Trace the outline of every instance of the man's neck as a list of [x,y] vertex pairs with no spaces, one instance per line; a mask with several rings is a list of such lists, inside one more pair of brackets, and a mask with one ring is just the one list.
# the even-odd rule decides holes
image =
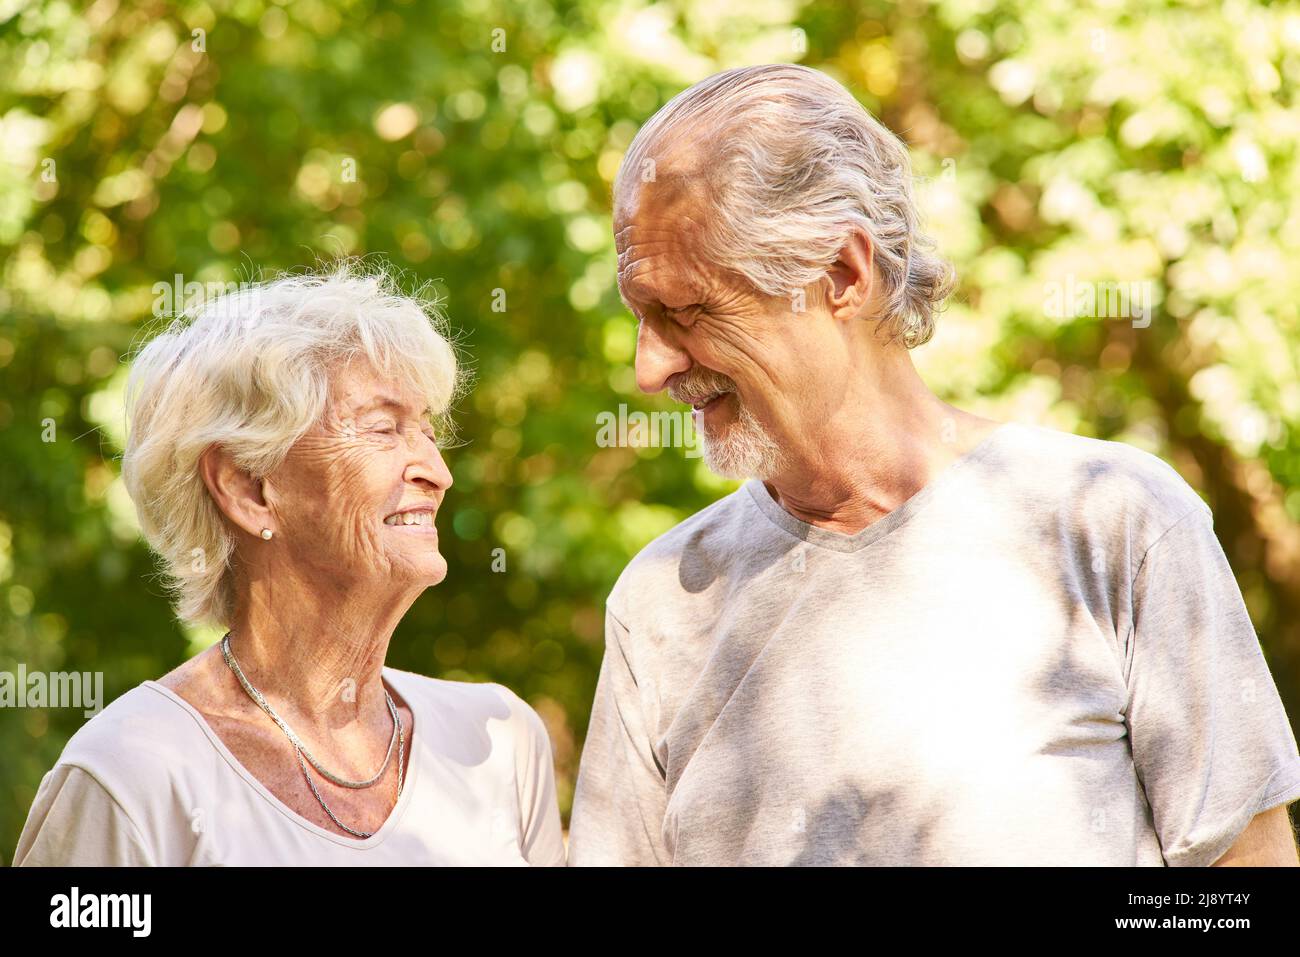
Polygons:
[[788,512],[806,523],[852,535],[884,517],[918,492],[950,464],[971,449],[1000,424],[951,407],[923,387],[905,393],[879,394],[846,404],[841,414],[811,430],[794,454],[788,457],[788,467],[764,483],[772,497]]

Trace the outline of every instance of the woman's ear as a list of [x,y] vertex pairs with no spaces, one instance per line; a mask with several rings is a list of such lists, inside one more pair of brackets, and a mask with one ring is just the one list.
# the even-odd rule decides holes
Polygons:
[[863,316],[864,307],[870,300],[875,289],[874,248],[872,241],[860,227],[855,227],[849,235],[836,260],[828,270],[830,288],[827,303],[835,319],[845,321]]
[[260,538],[263,528],[275,529],[270,509],[265,499],[262,480],[254,477],[247,471],[237,466],[230,454],[219,445],[211,445],[200,455],[199,470],[213,500],[228,520],[250,535]]

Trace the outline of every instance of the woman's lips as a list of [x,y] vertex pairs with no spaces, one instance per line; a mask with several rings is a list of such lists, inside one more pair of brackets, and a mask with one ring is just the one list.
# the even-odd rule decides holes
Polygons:
[[390,528],[427,534],[436,534],[434,523],[436,512],[431,509],[413,509],[405,512],[397,513],[385,517],[384,522],[385,526]]

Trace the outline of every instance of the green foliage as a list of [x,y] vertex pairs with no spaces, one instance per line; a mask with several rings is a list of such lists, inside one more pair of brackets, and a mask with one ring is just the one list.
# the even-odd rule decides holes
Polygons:
[[[661,3],[321,0],[149,4],[101,0],[79,14],[65,1],[0,6],[0,670],[104,670],[107,699],[166,672],[216,636],[185,633],[172,619],[119,479],[121,358],[148,332],[158,281],[243,281],[339,255],[382,253],[410,273],[412,283],[436,279],[473,362],[478,386],[456,415],[466,444],[447,455],[456,482],[447,499],[449,578],[418,601],[393,641],[392,665],[448,678],[503,681],[534,704],[551,728],[566,814],[603,643],[602,600],[625,562],[645,542],[729,489],[679,450],[597,447],[598,412],[673,407],[637,394],[629,366],[636,328],[616,297],[609,186],[631,135],[667,98],[704,75],[742,63],[797,59],[833,74],[911,145],[932,230],[960,272],[961,287],[917,365],[943,397],[972,410],[1131,442],[1166,456],[1208,499],[1291,714],[1300,714],[1300,273],[1300,160],[1297,156],[1300,17],[1293,7],[1240,2],[1085,6],[1062,1]],[[40,779],[83,718],[77,710],[0,709],[0,857],[10,854]],[[1150,322],[1050,314],[1051,283],[1149,282],[1155,296]],[[491,572],[493,548],[506,549],[507,571]]]

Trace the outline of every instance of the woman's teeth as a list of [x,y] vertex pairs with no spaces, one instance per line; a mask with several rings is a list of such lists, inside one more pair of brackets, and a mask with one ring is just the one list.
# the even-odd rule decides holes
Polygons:
[[414,525],[433,526],[433,512],[419,511],[394,514],[384,518],[384,524],[392,526],[401,525]]

